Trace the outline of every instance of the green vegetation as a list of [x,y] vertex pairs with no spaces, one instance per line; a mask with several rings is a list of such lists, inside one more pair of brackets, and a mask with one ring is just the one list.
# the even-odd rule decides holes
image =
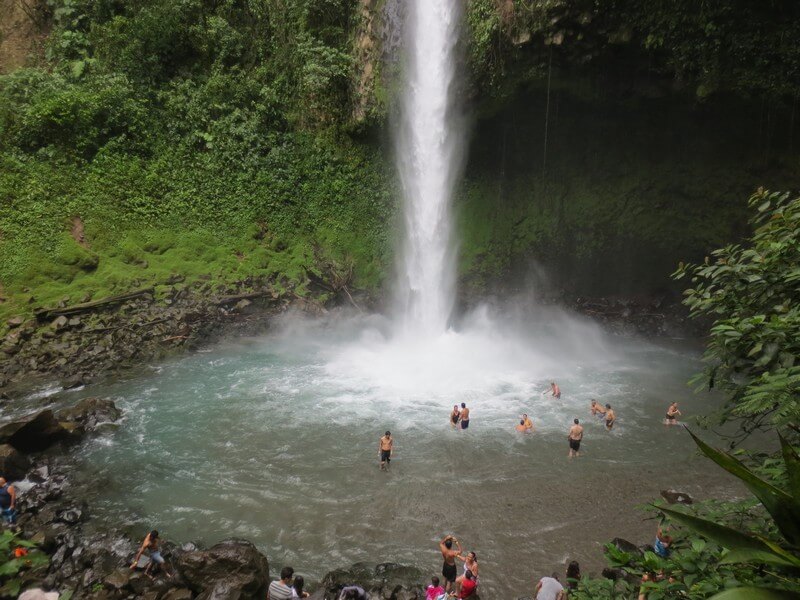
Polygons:
[[372,290],[381,284],[389,249],[385,225],[391,215],[391,179],[380,150],[367,140],[354,140],[347,134],[349,53],[356,18],[349,3],[336,0],[307,0],[293,3],[192,1],[175,3],[152,0],[134,3],[58,0],[49,4],[55,29],[49,41],[47,66],[17,71],[0,79],[0,297],[0,318],[60,302],[86,300],[179,275],[191,280],[203,275],[221,283],[257,275],[302,294],[307,271],[318,273],[322,265],[353,276],[353,286]]
[[748,600],[756,598],[783,600],[800,597],[800,555],[797,544],[800,527],[800,459],[795,448],[781,437],[782,458],[772,458],[751,467],[733,456],[715,449],[693,436],[701,451],[739,479],[759,499],[734,502],[702,502],[690,511],[658,506],[652,509],[685,528],[676,532],[669,557],[663,558],[650,551],[639,554],[621,550],[610,544],[606,548],[606,556],[611,567],[619,570],[627,576],[616,581],[585,578],[570,597],[579,600],[602,598],[639,598],[641,593],[649,600],[676,598],[727,600]]
[[33,570],[49,565],[49,557],[36,550],[36,544],[20,539],[18,535],[8,530],[2,530],[0,534],[0,597],[7,597],[12,598],[18,595],[22,584],[21,575],[24,571]]
[[501,97],[511,95],[518,85],[535,82],[550,65],[625,67],[628,78],[658,74],[701,99],[716,93],[730,92],[791,103],[796,101],[800,76],[800,49],[794,41],[800,37],[800,5],[782,0],[771,0],[757,3],[741,0],[701,3],[691,0],[597,0],[593,2],[570,0],[512,0],[508,2],[469,0],[468,19],[471,26],[470,60],[475,81],[484,93]]
[[685,302],[694,316],[714,319],[705,357],[707,368],[696,380],[704,385],[724,389],[729,400],[722,413],[722,420],[740,417],[745,434],[762,425],[777,426],[796,426],[800,419],[800,309],[798,305],[798,284],[800,280],[800,199],[787,193],[770,193],[760,189],[750,200],[754,233],[747,245],[735,244],[716,250],[701,265],[681,265],[674,277],[679,279],[690,276],[692,288],[686,290]]

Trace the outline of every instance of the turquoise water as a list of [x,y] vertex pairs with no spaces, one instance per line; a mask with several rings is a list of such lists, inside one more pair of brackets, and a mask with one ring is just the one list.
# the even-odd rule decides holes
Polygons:
[[[378,317],[335,318],[312,322],[289,318],[266,337],[227,342],[147,369],[137,377],[68,394],[70,399],[93,394],[111,397],[126,411],[123,427],[84,443],[80,472],[84,480],[94,482],[88,499],[100,523],[113,522],[138,536],[155,526],[169,539],[210,543],[229,537],[247,537],[268,555],[274,572],[287,563],[311,580],[320,580],[326,571],[364,560],[414,564],[430,574],[439,574],[438,539],[451,531],[479,556],[485,598],[509,598],[531,592],[536,579],[578,559],[588,572],[602,566],[601,544],[618,535],[639,543],[650,542],[656,526],[634,507],[655,498],[661,489],[672,487],[703,497],[731,494],[732,482],[695,454],[689,436],[680,428],[661,424],[668,403],[677,399],[685,416],[709,411],[714,399],[692,394],[684,383],[698,367],[697,350],[677,341],[662,345],[606,335],[591,323],[551,310],[501,328],[485,313],[476,314],[461,330],[433,340],[386,340],[387,324]],[[590,398],[612,403],[620,419],[610,434],[588,415]],[[566,433],[574,416],[586,421],[582,457],[568,461]],[[396,450],[390,473],[378,471],[378,438],[388,428],[396,438]],[[473,410],[470,429],[465,432],[451,430],[447,421],[453,403],[465,401]],[[513,430],[523,411],[533,418],[537,431],[529,436]],[[560,401],[542,394],[553,378],[564,392]]]

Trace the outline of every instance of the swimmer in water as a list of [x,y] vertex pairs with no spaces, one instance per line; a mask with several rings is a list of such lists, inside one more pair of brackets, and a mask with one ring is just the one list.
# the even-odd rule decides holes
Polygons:
[[558,399],[560,399],[561,395],[561,392],[559,387],[555,382],[551,382],[549,391],[552,396]]
[[677,417],[683,414],[679,411],[677,402],[673,402],[669,407],[666,413],[665,425],[671,425],[678,424]]
[[528,433],[529,429],[525,426],[525,422],[522,418],[517,425],[515,427],[516,431],[523,433]]
[[605,416],[605,425],[607,430],[610,432],[614,425],[616,420],[616,416],[614,412],[611,407],[611,405],[607,403],[605,406],[606,407]]
[[461,429],[466,430],[469,426],[470,413],[470,409],[466,407],[466,405],[463,401],[461,404]]
[[525,427],[527,431],[532,432],[536,431],[532,421],[528,416],[527,414],[523,414],[522,416],[522,420]]
[[461,414],[458,405],[454,405],[453,409],[450,416],[450,421],[451,427],[456,428],[457,425],[461,417]]
[[597,417],[602,420],[605,415],[605,410],[596,400],[592,399],[590,407],[590,411],[592,415]]

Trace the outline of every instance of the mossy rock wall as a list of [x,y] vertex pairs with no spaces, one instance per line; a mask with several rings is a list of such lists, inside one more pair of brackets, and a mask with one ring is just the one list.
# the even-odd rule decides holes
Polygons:
[[677,289],[668,277],[681,260],[701,260],[709,250],[741,239],[746,233],[746,199],[758,185],[779,190],[800,185],[800,162],[788,132],[789,114],[766,112],[761,103],[721,98],[702,103],[678,95],[650,98],[598,91],[591,83],[562,76],[553,80],[548,104],[546,87],[532,87],[476,123],[464,182],[456,206],[461,234],[460,249],[462,279],[467,293],[477,296],[497,287],[518,287],[543,267],[551,287],[575,293],[601,295],[671,293]]

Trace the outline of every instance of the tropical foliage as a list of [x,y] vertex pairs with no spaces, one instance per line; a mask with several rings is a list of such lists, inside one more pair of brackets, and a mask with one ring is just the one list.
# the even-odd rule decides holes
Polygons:
[[723,419],[738,417],[744,419],[745,433],[762,424],[796,426],[800,417],[800,199],[787,193],[775,193],[759,190],[750,200],[754,233],[746,245],[733,244],[712,252],[702,265],[680,265],[674,276],[678,279],[690,278],[692,287],[686,290],[685,304],[691,309],[693,316],[714,319],[705,357],[707,368],[696,380],[707,387],[723,389],[729,400],[722,415]]
[[36,550],[36,545],[28,541],[20,539],[18,535],[8,530],[2,530],[0,534],[0,597],[16,597],[22,584],[21,575],[25,570],[33,570],[45,566],[49,563],[49,558],[44,554]]

